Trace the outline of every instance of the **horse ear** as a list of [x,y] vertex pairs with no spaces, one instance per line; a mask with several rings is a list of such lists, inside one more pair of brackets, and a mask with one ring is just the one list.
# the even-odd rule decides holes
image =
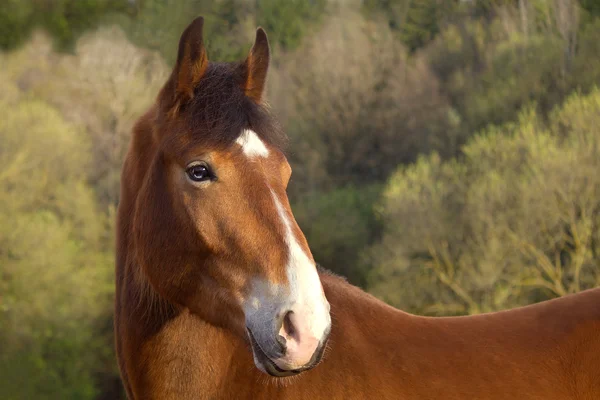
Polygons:
[[265,88],[267,72],[269,67],[270,53],[269,45],[266,33],[263,29],[259,27],[256,32],[255,42],[245,62],[245,78],[243,88],[247,96],[254,100],[255,102],[260,103]]
[[203,41],[203,33],[204,17],[196,17],[183,32],[179,42],[178,54],[176,64],[169,80],[170,81],[165,88],[169,93],[163,93],[168,96],[172,95],[169,103],[174,112],[183,104],[193,98],[195,88],[206,71],[208,64],[208,60],[206,51]]

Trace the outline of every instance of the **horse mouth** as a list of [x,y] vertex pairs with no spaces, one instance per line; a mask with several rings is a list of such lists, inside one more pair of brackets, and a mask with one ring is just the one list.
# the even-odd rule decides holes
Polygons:
[[320,362],[325,348],[325,344],[319,347],[313,356],[310,363],[300,368],[291,370],[285,370],[281,368],[267,356],[253,335],[251,330],[247,328],[247,330],[255,361],[259,369],[274,377],[287,377],[297,375],[313,368]]

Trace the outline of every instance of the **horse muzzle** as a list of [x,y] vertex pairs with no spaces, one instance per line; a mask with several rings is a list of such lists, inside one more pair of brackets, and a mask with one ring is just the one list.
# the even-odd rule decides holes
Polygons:
[[[288,376],[300,373],[314,367],[321,361],[331,329],[330,305],[325,296],[318,280],[309,285],[311,279],[296,279],[296,287],[292,290],[282,290],[278,292],[267,285],[249,298],[244,308],[246,327],[253,352],[255,364],[260,370],[274,376]],[[317,279],[316,271],[312,271]]]
[[263,346],[258,342],[251,330],[247,327],[247,331],[252,350],[255,364],[258,369],[274,377],[286,377],[296,375],[313,368],[319,364],[323,357],[329,336],[330,328],[328,328],[321,339],[317,341],[313,348],[314,348],[307,362],[300,365],[296,362],[287,350],[287,347],[284,343],[280,335],[277,341],[278,345],[274,349],[267,347],[267,350],[263,350]]

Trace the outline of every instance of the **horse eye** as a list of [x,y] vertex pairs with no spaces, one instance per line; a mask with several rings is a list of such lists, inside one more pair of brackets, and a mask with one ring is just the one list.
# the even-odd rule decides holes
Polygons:
[[187,168],[186,172],[188,176],[192,181],[197,182],[201,182],[206,181],[212,179],[212,175],[209,169],[206,165],[198,164],[191,166]]

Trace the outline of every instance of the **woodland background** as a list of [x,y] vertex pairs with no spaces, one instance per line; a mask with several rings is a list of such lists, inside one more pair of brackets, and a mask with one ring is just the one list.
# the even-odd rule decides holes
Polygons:
[[122,399],[112,340],[114,217],[119,197],[119,173],[133,123],[154,99],[173,62],[180,33],[197,14],[206,16],[205,33],[210,60],[243,60],[252,43],[255,27],[261,24],[269,34],[273,56],[267,97],[290,137],[289,157],[294,171],[289,191],[295,216],[304,231],[317,261],[391,304],[410,312],[428,315],[473,314],[524,305],[600,285],[600,65],[600,0],[178,0],[1,0],[0,9],[0,399]]

